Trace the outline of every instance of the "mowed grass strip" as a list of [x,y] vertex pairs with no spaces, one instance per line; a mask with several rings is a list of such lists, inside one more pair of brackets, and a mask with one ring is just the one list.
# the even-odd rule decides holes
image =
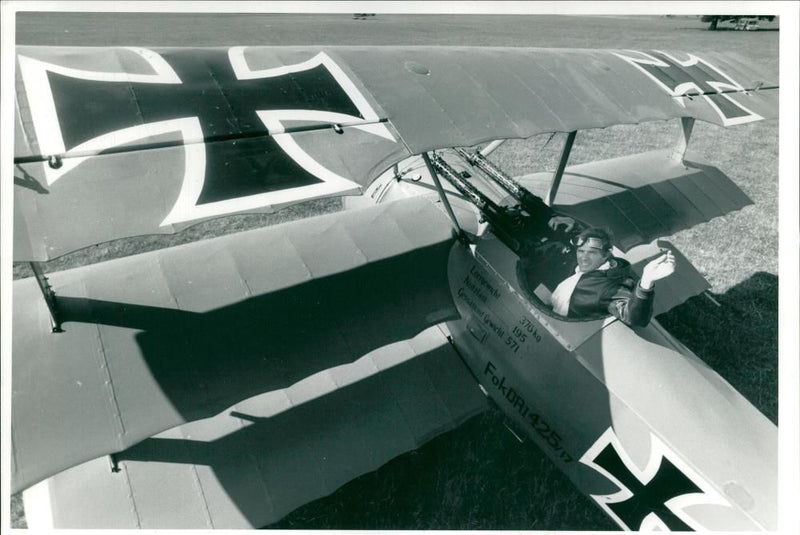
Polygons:
[[[379,15],[372,21],[353,21],[349,15],[58,14],[25,14],[18,19],[17,36],[19,44],[180,46],[353,44],[358,45],[419,44],[687,50],[742,50],[757,63],[774,69],[778,60],[776,21],[755,32],[711,31],[696,17],[619,16],[611,17],[567,17]],[[327,528],[615,530],[615,525],[589,499],[578,494],[567,478],[533,444],[517,442],[503,426],[503,414],[495,409],[353,481],[329,496],[302,507],[272,527],[297,528]],[[726,129],[697,122],[690,146],[724,171],[756,204],[669,238],[712,283],[712,294],[721,307],[700,296],[658,318],[679,339],[714,368],[773,421],[777,421],[777,276],[778,124],[775,120]],[[326,200],[268,215],[235,216],[202,223],[175,235],[137,237],[91,247],[48,263],[45,271],[54,271],[340,209],[339,200]],[[656,123],[579,132],[570,162],[574,164],[669,146],[678,137],[678,123]],[[514,174],[555,168],[562,135],[506,143],[493,158]],[[13,497],[12,526],[23,527],[25,521],[19,496]],[[28,275],[25,266],[15,265],[14,278]]]

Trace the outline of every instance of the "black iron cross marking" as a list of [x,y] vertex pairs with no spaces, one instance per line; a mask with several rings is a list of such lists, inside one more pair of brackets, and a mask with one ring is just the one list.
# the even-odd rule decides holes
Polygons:
[[664,524],[672,531],[692,531],[692,528],[679,518],[666,506],[666,502],[676,497],[688,494],[701,493],[703,491],[666,458],[662,458],[657,473],[648,481],[643,484],[630,470],[610,442],[594,459],[594,463],[607,471],[633,494],[628,498],[617,502],[605,502],[605,504],[625,525],[634,530],[640,529],[642,523],[649,514],[655,513]]
[[761,118],[719,91],[744,89],[741,85],[702,59],[692,55],[682,62],[662,52],[655,51],[650,54],[644,54],[640,57],[618,55],[647,74],[673,96],[686,95],[702,95],[710,101],[725,122],[737,123]]
[[47,75],[56,108],[64,146],[67,151],[95,137],[146,123],[191,117],[198,118],[206,143],[205,151],[205,177],[197,205],[319,183],[320,179],[304,169],[283,151],[274,139],[265,135],[268,131],[257,114],[257,110],[309,110],[340,113],[363,118],[358,108],[324,65],[275,77],[241,80],[236,77],[225,50],[201,51],[168,51],[161,55],[179,77],[181,84],[101,81],[82,79],[48,71]]

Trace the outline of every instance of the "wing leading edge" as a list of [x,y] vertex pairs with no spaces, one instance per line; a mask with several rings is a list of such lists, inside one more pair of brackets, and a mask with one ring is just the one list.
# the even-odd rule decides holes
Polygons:
[[85,246],[125,236],[174,232],[204,219],[240,212],[272,211],[308,199],[357,193],[393,164],[413,154],[444,147],[469,146],[492,139],[524,138],[544,132],[567,131],[689,116],[727,126],[777,116],[776,75],[761,73],[735,54],[538,49],[333,47],[329,48],[239,47],[224,49],[57,48],[18,47],[15,195],[15,260],[47,260]]

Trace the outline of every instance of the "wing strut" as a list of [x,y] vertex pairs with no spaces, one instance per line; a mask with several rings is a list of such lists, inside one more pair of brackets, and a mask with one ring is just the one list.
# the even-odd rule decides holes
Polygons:
[[554,175],[549,189],[545,199],[545,204],[552,206],[560,184],[576,135],[577,131],[570,131],[563,149],[560,161],[557,169]]
[[39,262],[29,262],[30,265],[49,311],[50,315],[51,328],[53,333],[58,333],[62,332],[57,305],[55,298],[55,293],[48,281],[42,270]]
[[442,186],[437,173],[432,164],[427,152],[422,153],[422,157],[433,180],[440,198],[453,224],[459,239],[463,243],[468,244],[469,240],[465,233],[461,228],[454,213],[444,190]]
[[682,129],[672,153],[671,157],[673,160],[683,162],[684,158],[692,132],[695,121],[694,117],[681,117],[681,125]]

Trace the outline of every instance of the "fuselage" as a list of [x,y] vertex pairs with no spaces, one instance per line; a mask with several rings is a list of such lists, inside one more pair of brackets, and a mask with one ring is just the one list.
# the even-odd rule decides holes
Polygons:
[[[555,315],[544,303],[551,273],[540,273],[541,284],[525,270],[528,265],[487,227],[472,205],[450,194],[459,225],[472,236],[472,243],[456,242],[450,254],[448,269],[450,289],[461,319],[445,324],[453,343],[485,392],[507,416],[515,428],[539,445],[582,491],[589,496],[624,529],[715,530],[768,530],[777,527],[777,428],[731,386],[653,320],[646,328],[632,328],[612,317],[580,321]],[[412,161],[401,179],[394,170],[375,182],[362,198],[372,202],[387,202],[414,195],[428,195],[439,205],[425,167]],[[652,243],[629,252],[632,257],[658,251]]]

